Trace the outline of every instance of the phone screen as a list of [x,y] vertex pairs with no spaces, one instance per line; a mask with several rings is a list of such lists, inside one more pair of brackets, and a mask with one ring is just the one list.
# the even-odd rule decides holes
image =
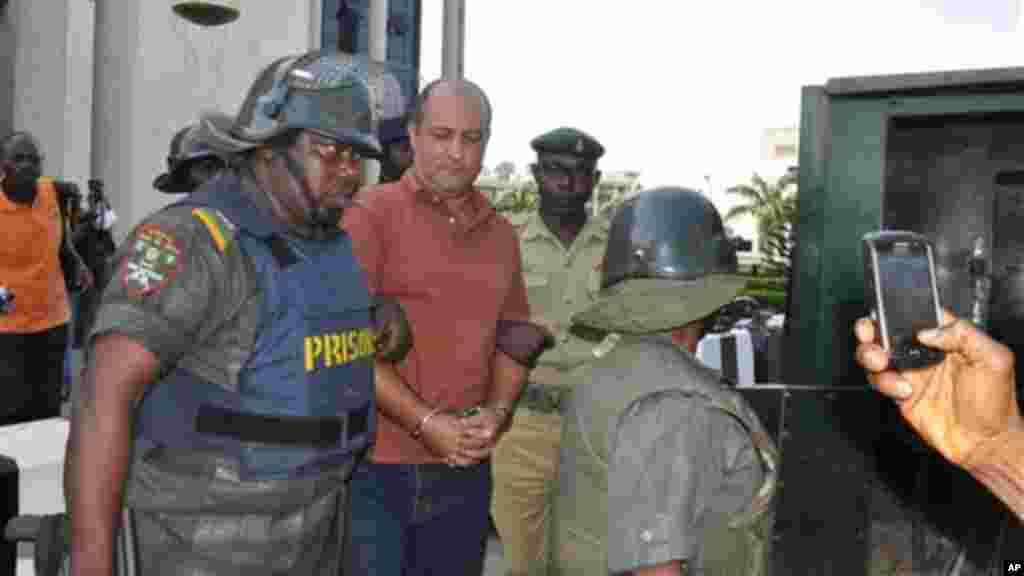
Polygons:
[[892,350],[899,350],[910,344],[915,344],[917,332],[924,329],[936,327],[938,322],[927,249],[924,245],[896,243],[890,249],[878,251],[878,268],[880,288],[888,331],[889,343]]

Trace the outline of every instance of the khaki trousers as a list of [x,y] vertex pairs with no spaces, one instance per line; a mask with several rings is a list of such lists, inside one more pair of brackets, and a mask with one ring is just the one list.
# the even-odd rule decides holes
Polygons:
[[506,575],[544,574],[546,570],[548,541],[551,514],[550,499],[556,486],[561,434],[561,416],[556,413],[547,414],[520,407],[513,416],[513,423],[495,447],[492,458],[494,484],[491,511],[502,544]]

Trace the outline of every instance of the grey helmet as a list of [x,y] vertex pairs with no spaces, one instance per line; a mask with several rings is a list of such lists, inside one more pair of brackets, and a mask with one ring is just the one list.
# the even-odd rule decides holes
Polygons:
[[291,130],[310,130],[343,144],[351,145],[362,154],[370,156],[380,154],[380,145],[376,135],[376,119],[370,77],[374,67],[368,60],[331,52],[315,51],[300,55],[281,58],[263,69],[251,87],[237,115],[233,118],[222,114],[204,114],[202,120],[203,138],[215,148],[230,153],[242,152],[258,147]]
[[737,274],[737,259],[734,247],[727,236],[719,213],[707,198],[694,190],[678,187],[662,187],[644,191],[624,202],[613,217],[601,270],[601,289],[597,303],[573,318],[573,322],[604,330],[623,332],[665,332],[706,317],[733,300],[746,283]]
[[221,169],[226,165],[226,161],[204,141],[199,136],[199,125],[191,124],[176,132],[171,140],[169,154],[166,160],[167,164],[167,172],[161,174],[154,180],[153,185],[156,189],[169,194],[190,193],[201,183],[192,181],[189,168],[194,164],[204,160],[218,164]]

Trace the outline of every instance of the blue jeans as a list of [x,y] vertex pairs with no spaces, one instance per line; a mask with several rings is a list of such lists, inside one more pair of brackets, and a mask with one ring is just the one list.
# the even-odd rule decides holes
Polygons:
[[432,575],[477,576],[482,573],[489,530],[489,507],[492,489],[490,461],[469,468],[451,468],[443,464],[378,464],[364,460],[353,473],[350,487],[349,524],[347,534],[345,575],[404,576]]

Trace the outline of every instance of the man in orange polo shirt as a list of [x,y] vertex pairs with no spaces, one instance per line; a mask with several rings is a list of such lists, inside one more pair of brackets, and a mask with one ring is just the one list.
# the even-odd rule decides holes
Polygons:
[[436,81],[427,85],[414,103],[408,131],[414,154],[413,164],[398,181],[368,188],[358,197],[359,209],[346,211],[342,225],[352,238],[355,255],[366,270],[372,292],[398,299],[411,325],[412,347],[406,358],[395,366],[377,364],[376,387],[379,419],[376,440],[367,461],[358,466],[352,478],[347,573],[386,576],[481,574],[489,526],[489,508],[492,486],[489,456],[520,393],[528,371],[546,343],[544,330],[527,322],[530,317],[516,233],[513,228],[472,185],[479,173],[489,133],[491,109],[483,90],[468,81]]
[[53,180],[41,177],[42,159],[38,142],[30,133],[16,131],[0,141],[0,284],[14,292],[14,300],[8,313],[0,315],[0,388],[5,400],[0,405],[0,425],[59,416],[70,312],[61,264],[61,251],[67,251],[66,258],[79,259],[64,237],[66,230]]

